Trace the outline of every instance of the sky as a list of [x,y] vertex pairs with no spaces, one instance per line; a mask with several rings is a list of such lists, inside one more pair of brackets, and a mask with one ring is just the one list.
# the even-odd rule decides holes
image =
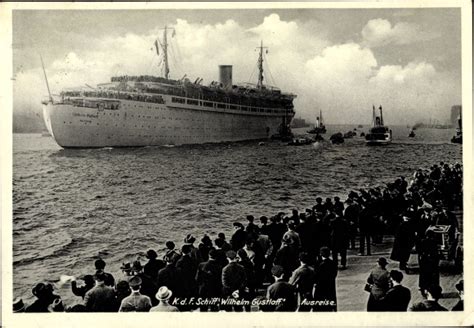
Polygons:
[[58,94],[63,88],[91,86],[108,81],[112,75],[161,75],[160,60],[153,47],[154,41],[162,36],[164,25],[175,28],[176,34],[171,40],[171,77],[178,79],[186,75],[193,81],[200,76],[205,84],[218,79],[218,65],[233,65],[233,82],[256,82],[257,47],[262,40],[268,51],[265,58],[265,82],[298,96],[294,101],[296,116],[314,122],[317,114],[322,109],[326,124],[369,124],[372,118],[372,105],[384,107],[384,119],[387,124],[409,124],[436,119],[443,122],[449,119],[451,105],[461,104],[461,35],[460,8],[396,8],[392,9],[307,9],[143,10],[14,10],[13,15],[13,87],[14,113],[25,111],[41,112],[40,100],[47,95],[39,54],[43,57],[52,93]]

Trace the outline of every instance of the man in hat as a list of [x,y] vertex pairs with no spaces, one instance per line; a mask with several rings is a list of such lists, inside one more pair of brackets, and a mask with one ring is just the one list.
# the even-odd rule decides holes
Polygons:
[[330,249],[327,247],[321,247],[320,252],[320,260],[315,267],[315,286],[313,299],[319,302],[313,307],[313,311],[330,312],[337,311],[336,281],[336,277],[338,272],[336,263],[329,258],[330,254]]
[[442,288],[438,285],[432,285],[421,291],[425,299],[413,305],[410,310],[415,312],[424,311],[446,311],[448,310],[437,302],[442,295]]
[[248,235],[258,235],[259,231],[259,227],[254,223],[254,216],[252,215],[247,215],[246,220],[247,218],[248,223],[246,228],[245,229]]
[[[223,268],[217,259],[218,252],[214,249],[209,250],[209,260],[205,262],[200,263],[197,270],[196,277],[196,281],[198,285],[198,293],[200,297],[205,298],[220,297],[222,292],[222,282],[221,277]],[[209,309],[213,312],[218,311],[218,305],[211,305]],[[207,312],[209,307],[206,305],[202,305],[200,308],[201,312]]]
[[355,249],[355,241],[357,233],[357,229],[359,220],[359,205],[355,204],[351,197],[346,200],[347,207],[345,209],[343,214],[345,219],[348,223],[349,227],[349,233],[350,249]]
[[382,300],[385,296],[389,288],[389,274],[386,268],[388,263],[385,257],[380,257],[377,262],[377,267],[373,269],[368,278],[367,283],[371,286],[370,295],[368,301],[367,307],[367,311],[382,311]]
[[77,284],[76,280],[72,280],[71,282],[71,286],[73,294],[77,296],[82,297],[83,300],[87,291],[88,291],[94,287],[95,283],[94,277],[91,275],[85,275],[83,279],[84,282],[84,286],[78,287],[77,288]]
[[132,265],[132,272],[133,276],[141,275],[143,268],[140,261],[139,260],[135,260]]
[[181,277],[180,273],[176,268],[176,263],[179,257],[175,252],[171,251],[164,256],[164,260],[166,264],[166,266],[158,272],[157,281],[157,287],[165,286],[174,291],[174,296],[181,296]]
[[340,197],[336,196],[335,198],[334,196],[334,201],[333,208],[336,215],[343,216],[344,206],[345,205],[341,202]]
[[119,268],[122,270],[123,276],[120,280],[122,281],[126,281],[128,282],[133,276],[132,272],[132,268],[130,262],[126,262],[128,263],[122,263],[122,266]]
[[420,246],[418,258],[419,266],[419,286],[420,290],[424,290],[429,286],[435,285],[439,285],[440,278],[439,277],[439,263],[440,259],[438,251],[438,244],[436,240],[435,233],[431,230],[426,231],[426,237],[421,241]]
[[165,265],[164,261],[157,259],[158,256],[155,250],[151,249],[149,249],[146,254],[147,259],[148,257],[148,261],[144,266],[144,271],[147,271],[152,279],[156,281],[157,275],[159,270],[165,267]]
[[399,262],[399,268],[402,270],[407,270],[407,263],[409,259],[411,251],[415,243],[416,239],[416,228],[414,224],[414,220],[407,216],[403,216],[402,221],[399,226],[396,233],[391,254],[389,259]]
[[[191,246],[188,244],[184,244],[181,249],[182,255],[180,259],[176,263],[176,267],[180,275],[181,279],[182,292],[184,297],[189,297],[196,296],[197,292],[197,288],[195,279],[197,270],[197,264],[191,254]],[[180,307],[181,311],[182,310],[186,309]]]
[[282,246],[276,253],[274,261],[274,265],[278,265],[282,267],[284,271],[284,278],[287,282],[291,276],[293,271],[299,266],[298,256],[299,254],[297,250],[293,246],[294,241],[290,236],[286,236],[282,241]]
[[156,306],[151,308],[149,312],[179,312],[178,308],[169,304],[169,301],[173,293],[165,286],[161,286],[156,295],[156,297],[159,301],[159,304]]
[[37,298],[35,301],[26,308],[25,312],[49,312],[49,306],[57,299],[61,298],[53,293],[53,285],[46,283],[38,283],[32,290],[33,295]]
[[101,273],[95,274],[96,286],[87,292],[84,299],[84,303],[88,312],[114,312],[115,297],[115,293],[113,288],[105,285],[105,275]]
[[224,267],[222,271],[222,291],[223,297],[231,298],[235,291],[239,295],[243,295],[247,280],[244,267],[239,264],[236,252],[230,249],[226,254],[229,264]]
[[121,305],[118,312],[148,312],[152,306],[150,298],[147,296],[140,294],[140,289],[142,282],[141,277],[136,276],[131,279],[129,283],[132,291],[130,296],[127,297],[122,300]]
[[299,311],[304,312],[309,312],[311,309],[311,307],[300,303],[305,300],[309,301],[312,300],[312,293],[315,281],[315,273],[314,269],[310,266],[308,264],[310,260],[308,253],[303,252],[299,254],[300,265],[293,273],[289,281],[289,283],[295,287],[298,293],[298,297]]
[[332,251],[332,258],[337,267],[338,264],[338,253],[341,257],[341,263],[342,269],[346,269],[347,257],[347,249],[349,245],[349,226],[346,220],[341,216],[337,214],[334,220],[330,221],[330,243]]
[[188,245],[190,249],[190,255],[193,259],[196,264],[197,267],[197,264],[202,262],[202,256],[199,251],[194,245],[196,238],[190,234],[189,234],[185,237],[184,241],[184,245]]
[[96,274],[101,273],[104,275],[105,279],[105,285],[107,286],[114,287],[115,285],[115,280],[112,274],[108,273],[107,273],[104,271],[106,264],[104,260],[100,259],[97,259],[94,264],[96,269]]
[[275,280],[273,284],[268,287],[267,292],[267,299],[276,301],[281,300],[276,306],[275,305],[273,311],[295,311],[297,307],[296,291],[294,286],[284,280],[284,268],[278,265],[272,266],[271,273]]
[[403,278],[402,272],[397,270],[390,270],[390,282],[392,287],[388,290],[386,294],[381,300],[381,311],[388,311],[392,312],[401,311],[406,312],[411,298],[411,293],[409,289],[401,285],[401,282]]
[[229,242],[227,242],[225,234],[223,232],[219,232],[221,233],[218,233],[218,237],[217,238],[222,240],[223,242],[222,247],[221,247],[224,252],[224,256],[226,252],[232,249],[232,247]]
[[245,243],[247,239],[247,234],[244,229],[244,226],[239,222],[234,222],[233,225],[234,229],[234,233],[231,238],[231,242],[232,250],[236,251],[244,247]]
[[452,311],[463,311],[464,309],[463,303],[464,297],[464,288],[463,279],[461,279],[455,286],[458,292],[460,298],[458,302],[451,310]]

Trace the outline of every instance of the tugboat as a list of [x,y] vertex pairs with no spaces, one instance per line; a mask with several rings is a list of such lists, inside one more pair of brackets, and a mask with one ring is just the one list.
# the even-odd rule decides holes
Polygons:
[[458,127],[456,130],[456,135],[452,137],[451,142],[454,143],[462,144],[462,117],[461,113],[462,113],[461,111],[458,117]]
[[382,106],[379,106],[380,116],[376,116],[375,107],[373,105],[373,126],[365,136],[367,146],[368,145],[383,145],[391,143],[392,139],[392,131],[388,127],[384,126],[382,108]]
[[320,113],[319,117],[316,118],[316,126],[312,129],[308,131],[307,132],[307,133],[314,134],[322,134],[326,133],[326,128],[323,122],[322,111],[320,111]]
[[412,129],[409,134],[408,137],[413,138],[416,136],[416,135],[413,129]]

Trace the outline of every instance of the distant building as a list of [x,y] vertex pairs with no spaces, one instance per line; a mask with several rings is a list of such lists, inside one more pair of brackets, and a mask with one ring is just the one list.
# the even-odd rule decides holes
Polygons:
[[462,105],[455,105],[451,107],[451,111],[450,122],[453,126],[457,126],[458,122],[458,117],[462,111]]
[[291,128],[298,128],[307,127],[308,125],[308,123],[304,120],[306,119],[298,118],[293,118],[290,125]]

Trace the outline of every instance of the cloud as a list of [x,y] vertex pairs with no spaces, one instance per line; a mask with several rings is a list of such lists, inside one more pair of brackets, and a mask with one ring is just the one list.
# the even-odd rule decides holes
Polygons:
[[[233,65],[234,82],[256,82],[256,63],[258,55],[256,50],[261,40],[270,48],[264,64],[266,76],[265,82],[298,95],[295,102],[296,115],[314,121],[317,111],[322,110],[327,123],[340,123],[357,124],[370,122],[372,104],[382,104],[386,110],[386,121],[391,124],[405,124],[408,120],[436,118],[441,120],[447,117],[451,105],[460,102],[460,81],[453,76],[440,70],[427,60],[412,61],[403,65],[380,65],[371,47],[386,42],[407,42],[394,36],[408,28],[398,24],[392,27],[388,21],[380,20],[369,21],[363,31],[365,41],[360,44],[353,42],[337,44],[315,33],[312,26],[294,21],[285,21],[275,14],[270,14],[255,26],[246,27],[231,19],[215,24],[194,23],[179,18],[172,27],[176,30],[176,36],[170,39],[171,77],[180,78],[185,74],[193,81],[198,77],[204,78],[204,84],[218,79],[218,65],[225,64]],[[124,74],[133,75],[145,74],[160,75],[159,60],[153,47],[156,37],[163,35],[163,30],[156,28],[145,33],[129,33],[116,37],[91,38],[87,48],[73,49],[63,57],[55,59],[46,69],[52,92],[57,94],[63,88],[91,85],[109,81],[111,76]],[[29,108],[41,111],[40,101],[47,93],[41,68],[18,71],[14,85],[14,109]]]
[[379,47],[391,44],[400,45],[410,44],[416,42],[429,40],[436,37],[436,35],[423,30],[419,25],[412,23],[402,22],[395,24],[392,28],[392,24],[388,20],[382,19],[371,19],[364,27],[361,32],[364,44],[370,47]]

